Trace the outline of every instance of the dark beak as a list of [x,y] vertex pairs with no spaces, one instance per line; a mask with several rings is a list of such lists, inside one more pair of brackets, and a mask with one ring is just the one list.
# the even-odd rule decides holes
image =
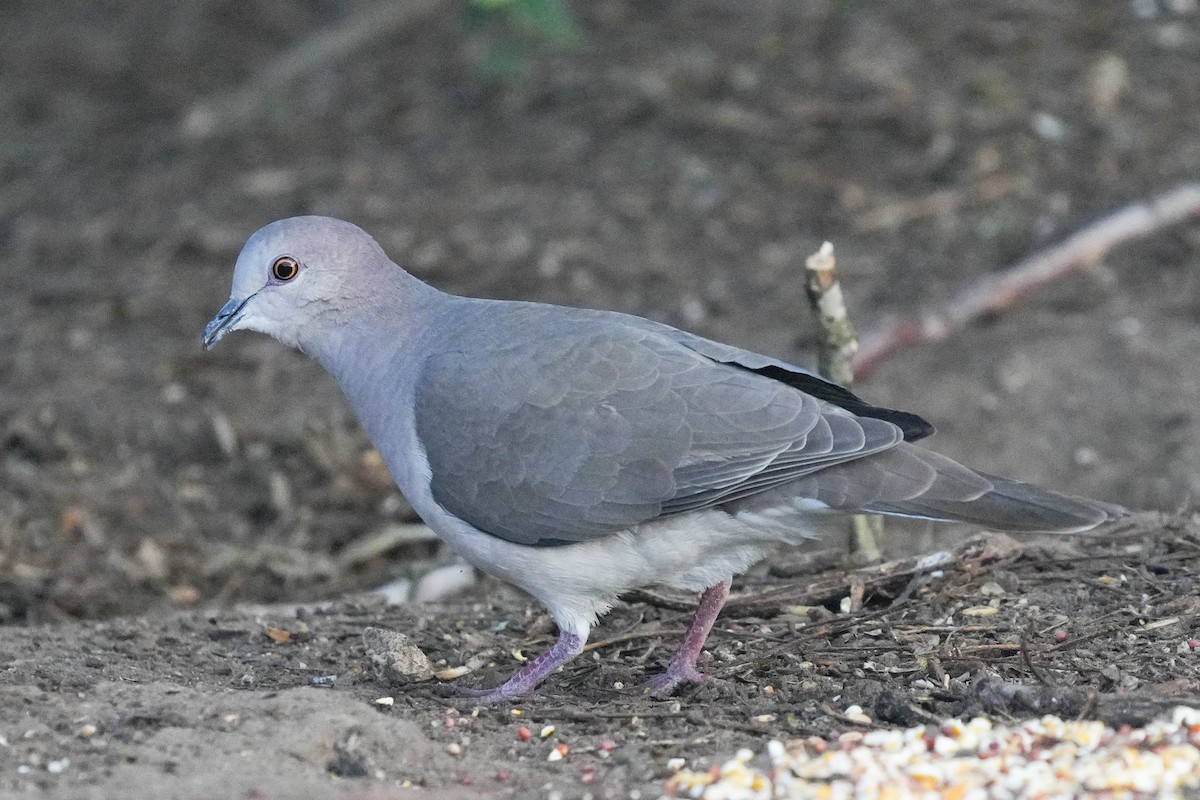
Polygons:
[[202,339],[205,350],[212,348],[232,327],[240,318],[240,313],[250,298],[241,299],[231,298],[220,310],[217,314],[205,327]]

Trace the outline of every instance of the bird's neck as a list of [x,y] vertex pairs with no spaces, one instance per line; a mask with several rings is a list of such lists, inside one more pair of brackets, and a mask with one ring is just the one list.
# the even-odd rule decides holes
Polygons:
[[387,364],[389,373],[404,367],[403,353],[413,351],[413,346],[442,306],[454,298],[404,273],[400,273],[385,285],[378,286],[370,293],[346,305],[354,307],[352,312],[335,309],[313,321],[298,336],[300,349],[324,366],[353,398],[352,389],[363,380],[373,380],[371,373]]
[[315,322],[312,331],[302,332],[299,343],[301,349],[316,360],[337,380],[370,436],[377,444],[398,443],[404,437],[399,413],[407,404],[404,398],[410,394],[427,347],[422,343],[447,315],[454,316],[456,307],[463,299],[439,291],[404,273],[405,285],[393,292],[390,286],[370,298],[351,315],[332,315]]

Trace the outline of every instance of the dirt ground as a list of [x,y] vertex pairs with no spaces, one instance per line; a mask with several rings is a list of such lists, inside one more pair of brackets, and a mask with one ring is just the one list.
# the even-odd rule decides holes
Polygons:
[[[955,559],[941,573],[870,584],[863,609],[842,613],[845,578],[772,566],[734,586],[746,598],[723,615],[708,652],[714,681],[663,703],[640,698],[635,683],[665,661],[687,615],[662,597],[631,598],[596,630],[598,648],[551,680],[542,697],[514,709],[457,710],[430,684],[395,687],[369,669],[360,636],[368,625],[408,632],[434,660],[481,665],[462,681],[496,682],[553,636],[547,618],[524,597],[489,582],[444,605],[387,607],[364,591],[454,559],[428,542],[368,546],[410,513],[329,378],[301,355],[247,333],[204,355],[198,333],[227,296],[232,263],[244,239],[266,221],[297,213],[334,214],[360,223],[418,275],[452,292],[615,308],[808,364],[816,333],[805,307],[800,265],[824,239],[834,240],[852,312],[861,325],[922,306],[1052,243],[1101,215],[1200,175],[1200,10],[1194,0],[1021,2],[759,2],[599,0],[574,6],[581,35],[567,46],[540,44],[470,18],[458,2],[425,2],[409,24],[269,92],[204,136],[195,109],[255,82],[286,49],[373,7],[370,2],[6,3],[0,34],[0,687],[0,796],[393,797],[406,780],[445,796],[656,797],[671,756],[703,765],[774,737],[847,730],[850,704],[893,726],[982,710],[1016,717],[1049,709],[1128,722],[1200,693],[1196,631],[1200,541],[1193,501],[1200,489],[1200,227],[1181,225],[1114,252],[1103,265],[945,343],[899,354],[859,388],[872,401],[920,412],[940,428],[933,447],[981,468],[1154,512],[1102,536],[1029,541]],[[917,527],[919,548],[957,547],[968,532]],[[559,741],[570,755],[546,761]]]

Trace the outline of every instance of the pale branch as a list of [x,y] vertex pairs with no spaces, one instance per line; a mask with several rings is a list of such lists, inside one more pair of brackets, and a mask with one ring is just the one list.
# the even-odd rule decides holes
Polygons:
[[[822,376],[847,388],[851,387],[855,377],[853,363],[858,344],[853,326],[849,318],[844,296],[836,276],[836,262],[833,245],[826,241],[817,252],[807,258],[805,264],[805,284],[808,301],[819,322],[822,332],[818,358],[818,370]],[[883,532],[880,518],[857,514],[853,520],[851,543],[853,551],[862,559],[873,562],[883,558],[876,539]]]
[[345,61],[356,52],[424,19],[445,4],[447,0],[383,0],[286,47],[253,74],[239,87],[228,93],[195,102],[181,119],[180,129],[185,138],[203,139],[242,128],[257,118],[264,107],[271,105],[272,96],[286,89],[304,75]]
[[1182,184],[1150,200],[1130,205],[1084,228],[1057,245],[1034,255],[1005,271],[967,286],[945,301],[917,316],[896,318],[863,336],[854,361],[854,374],[862,379],[896,352],[920,344],[942,341],[979,318],[1005,310],[1048,284],[1096,265],[1117,245],[1151,235],[1162,229],[1200,216],[1200,182]]
[[853,361],[858,345],[855,332],[849,319],[843,293],[836,275],[836,262],[832,244],[826,241],[817,252],[807,258],[805,263],[806,293],[811,307],[817,316],[822,333],[818,357],[818,370],[825,377],[843,386],[849,387],[854,380]]

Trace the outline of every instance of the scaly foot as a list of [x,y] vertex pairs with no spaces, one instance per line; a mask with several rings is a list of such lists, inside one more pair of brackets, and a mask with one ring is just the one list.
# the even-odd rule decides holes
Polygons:
[[645,684],[644,691],[657,699],[668,697],[682,684],[703,682],[708,678],[697,670],[696,664],[704,643],[728,595],[729,581],[720,581],[704,591],[692,621],[678,650],[664,673],[653,678]]
[[651,679],[644,684],[643,692],[661,700],[670,696],[679,686],[689,683],[701,683],[709,680],[708,676],[698,671],[694,665],[682,664],[678,666],[674,661],[667,671]]
[[501,686],[491,689],[468,687],[451,687],[451,694],[470,699],[475,703],[483,705],[515,701],[526,697],[547,677],[561,666],[581,652],[585,641],[584,637],[570,632],[560,631],[559,637],[553,647],[530,661]]

